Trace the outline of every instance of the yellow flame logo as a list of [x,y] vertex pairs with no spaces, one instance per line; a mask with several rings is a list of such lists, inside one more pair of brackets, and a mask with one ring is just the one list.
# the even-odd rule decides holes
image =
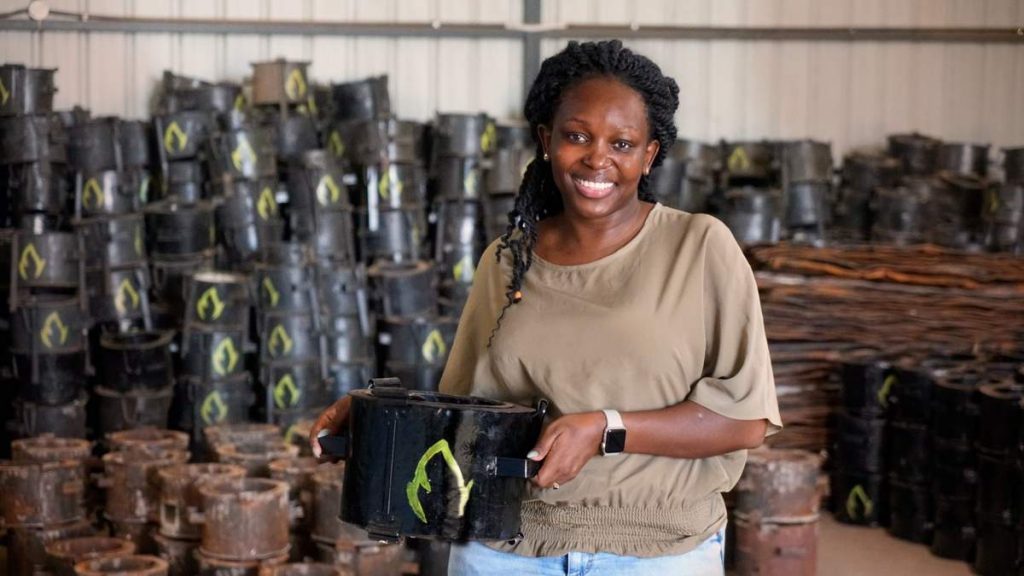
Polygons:
[[231,156],[232,163],[236,171],[242,172],[244,167],[252,164],[256,162],[256,157],[255,152],[249,142],[247,137],[243,134],[239,134],[239,140],[234,151],[232,151]]
[[[862,485],[858,484],[852,489],[848,495],[845,503],[845,507],[848,517],[852,519],[866,518],[871,516],[873,509],[873,504]],[[862,515],[858,514],[858,502],[862,511]]]
[[257,211],[261,218],[265,221],[278,213],[278,209],[275,198],[270,186],[265,186],[261,192],[257,202]]
[[224,311],[225,305],[220,297],[216,287],[212,286],[205,290],[199,299],[197,305],[197,312],[200,318],[204,320],[210,319],[215,320],[219,318]]
[[233,107],[236,111],[240,111],[244,109],[246,102],[244,95],[241,93],[239,93],[234,100]]
[[138,309],[140,302],[140,295],[128,278],[124,278],[120,284],[114,299],[115,308],[119,314],[123,315],[130,310],[134,311]]
[[228,408],[219,390],[214,390],[208,394],[202,403],[200,412],[203,422],[208,425],[211,425],[223,422],[228,414]]
[[479,180],[477,170],[470,170],[464,178],[463,183],[465,193],[467,197],[475,197],[477,194],[478,182]]
[[447,347],[441,334],[438,329],[433,329],[425,339],[421,347],[421,353],[424,360],[431,364],[444,357],[447,353]]
[[97,210],[101,209],[105,202],[105,195],[96,178],[89,178],[85,183],[82,194],[82,203],[83,207]]
[[452,270],[454,279],[458,282],[465,283],[472,283],[475,270],[474,263],[471,256],[467,254],[454,265]]
[[69,329],[63,322],[58,312],[54,311],[49,314],[46,318],[40,332],[40,339],[46,348],[53,348],[54,344],[53,342],[54,330],[58,337],[58,345],[62,345],[66,344],[68,337]]
[[286,374],[279,379],[274,388],[274,395],[275,405],[280,409],[285,409],[295,407],[301,398],[301,394],[294,382],[293,378],[291,374]]
[[390,170],[384,171],[378,184],[378,192],[380,197],[384,200],[390,200],[392,193],[401,198],[401,196],[404,186],[401,180],[396,179],[394,182],[391,181]]
[[737,146],[730,155],[727,162],[728,169],[735,172],[744,171],[750,167],[750,161],[745,150],[742,146]]
[[283,436],[285,443],[300,445],[303,443],[306,436],[300,428],[298,424],[292,424],[286,431]]
[[279,301],[280,295],[273,282],[270,277],[265,277],[262,282],[262,287],[266,291],[269,301],[270,308],[276,307]]
[[334,179],[329,173],[321,177],[316,189],[316,196],[321,205],[326,206],[330,204],[335,204],[339,202],[341,193],[340,188]]
[[439,454],[441,455],[455,479],[459,494],[458,511],[457,516],[461,518],[464,514],[465,508],[470,496],[470,492],[474,484],[472,480],[467,483],[459,466],[452,453],[447,440],[441,439],[427,449],[419,461],[411,481],[407,484],[406,491],[407,499],[415,515],[424,523],[428,522],[419,497],[419,489],[422,488],[427,494],[431,493],[432,489],[427,473],[426,468],[430,461]]
[[991,214],[995,214],[999,210],[1000,206],[1000,199],[997,193],[996,194],[993,190],[989,190],[986,196],[985,207],[986,211]]
[[226,336],[216,347],[213,353],[212,362],[214,371],[219,375],[223,376],[233,372],[237,364],[239,357],[238,352],[231,338]]
[[140,200],[143,204],[148,203],[148,198],[149,190],[151,182],[151,177],[147,174],[142,180],[140,184],[139,192],[139,196]]
[[288,97],[293,100],[303,98],[306,96],[307,85],[304,77],[300,69],[296,68],[289,75],[285,84],[285,91]]
[[495,145],[497,136],[496,127],[493,122],[488,122],[488,123],[480,138],[480,147],[483,152],[488,154]]
[[18,268],[20,277],[24,280],[28,280],[28,272],[29,264],[33,264],[33,279],[39,279],[45,269],[47,261],[40,256],[33,243],[29,243],[22,251],[19,261]]
[[166,151],[171,153],[178,152],[182,152],[186,147],[188,143],[188,136],[181,128],[177,121],[172,121],[165,130],[163,140]]
[[272,330],[268,343],[268,348],[272,356],[276,357],[289,354],[293,347],[293,342],[283,325],[279,324]]
[[899,381],[895,374],[890,374],[884,379],[882,387],[877,394],[878,403],[883,407],[888,407],[888,398],[891,393],[893,386],[898,385]]
[[345,150],[345,146],[340,134],[337,130],[333,130],[328,139],[328,148],[333,155],[340,158],[344,155]]
[[10,92],[0,79],[0,106],[5,106],[10,98]]
[[136,227],[134,233],[134,241],[133,245],[137,256],[142,257],[144,254],[144,247],[143,236],[141,227]]

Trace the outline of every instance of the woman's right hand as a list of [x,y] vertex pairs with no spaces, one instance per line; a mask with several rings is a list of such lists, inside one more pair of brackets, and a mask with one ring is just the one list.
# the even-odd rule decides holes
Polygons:
[[351,403],[351,396],[346,395],[324,410],[319,416],[310,431],[309,440],[313,455],[318,458],[323,454],[318,440],[321,435],[337,434],[347,424]]

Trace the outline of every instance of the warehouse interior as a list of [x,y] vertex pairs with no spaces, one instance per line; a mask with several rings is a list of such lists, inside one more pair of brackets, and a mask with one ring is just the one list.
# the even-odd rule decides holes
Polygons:
[[[500,408],[436,394],[482,255],[492,241],[515,230],[519,184],[541,152],[524,118],[523,103],[544,61],[575,41],[620,40],[678,82],[677,141],[650,175],[649,190],[663,207],[712,215],[728,227],[754,273],[783,429],[749,454],[740,480],[726,494],[725,573],[739,575],[1018,574],[1024,564],[1024,100],[1024,0],[228,0],[0,0],[0,575],[447,575],[450,541],[508,540],[519,532],[519,506],[527,491],[525,454],[491,454],[486,475],[480,457],[394,430],[420,423],[392,405],[459,418],[500,413],[529,445],[544,426],[546,403]],[[346,395],[360,411],[378,407],[392,420],[361,429],[317,459],[307,439],[324,409]],[[395,453],[403,446],[428,454],[407,478]],[[506,495],[500,511],[475,509],[475,500],[500,489]]]

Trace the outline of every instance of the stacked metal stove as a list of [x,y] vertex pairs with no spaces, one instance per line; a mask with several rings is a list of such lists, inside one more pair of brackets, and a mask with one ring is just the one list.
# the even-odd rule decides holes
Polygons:
[[251,351],[251,329],[252,292],[248,277],[242,274],[219,271],[198,271],[185,279],[186,307],[181,335],[179,368],[174,415],[175,428],[190,431],[193,449],[200,452],[206,449],[202,432],[206,427],[226,423],[249,421],[256,400],[250,371],[247,365],[247,353]]
[[1020,148],[1008,148],[1003,150],[1003,181],[1001,185],[989,189],[985,202],[984,215],[984,243],[990,250],[1012,252],[1018,254],[1024,253],[1024,147]]
[[722,172],[721,177],[721,192],[712,199],[713,208],[731,230],[739,242],[744,244],[773,243],[781,240],[783,231],[781,217],[784,200],[783,192],[779,188],[779,165],[778,148],[774,143],[766,141],[739,141],[721,143]]
[[782,144],[781,175],[783,190],[783,222],[789,239],[794,242],[813,244],[823,244],[826,239],[826,230],[831,221],[831,210],[833,194],[833,162],[830,144],[811,140],[792,141]]
[[439,288],[443,313],[458,318],[465,304],[476,267],[484,247],[483,211],[481,201],[484,191],[483,168],[497,144],[498,134],[495,122],[485,115],[439,114],[434,122],[431,147],[434,184],[434,204],[433,211],[436,215],[435,249],[434,258],[439,270]]
[[99,434],[143,426],[165,427],[173,390],[173,371],[169,349],[173,333],[153,331],[150,298],[152,283],[145,243],[145,228],[142,210],[151,190],[150,128],[148,123],[105,117],[82,121],[69,128],[69,157],[75,179],[74,222],[82,243],[89,311],[94,324],[92,339],[97,377],[94,389],[93,427]]
[[93,530],[85,509],[85,498],[88,469],[87,461],[91,454],[91,442],[79,439],[48,438],[15,441],[12,446],[13,460],[0,461],[0,522],[7,531],[7,566],[9,574],[34,574],[47,567],[46,545],[62,539],[91,535]]
[[650,189],[655,199],[666,206],[693,213],[709,212],[709,203],[714,192],[720,167],[720,151],[717,147],[679,138],[666,155],[661,165],[650,174]]
[[484,246],[506,233],[509,223],[508,214],[514,209],[516,196],[529,163],[535,159],[536,148],[529,130],[528,124],[522,123],[497,124],[497,144],[490,157],[490,161],[484,172],[484,193],[482,199]]
[[214,221],[214,206],[211,202],[204,161],[209,139],[215,128],[217,114],[232,110],[234,102],[224,102],[239,89],[226,86],[212,86],[196,80],[165,74],[161,108],[154,118],[155,138],[161,174],[160,186],[152,192],[144,212],[154,285],[153,293],[166,327],[180,330],[186,302],[185,291],[186,277],[195,271],[214,268],[216,236]]
[[1019,562],[1022,514],[1019,499],[1021,422],[1024,415],[1021,355],[976,351],[959,354],[887,352],[864,348],[848,352],[841,363],[844,410],[840,415],[831,453],[831,486],[833,514],[843,523],[886,525],[889,533],[898,538],[929,545],[933,555],[972,563],[975,572],[984,575],[1006,574]]
[[88,360],[88,330],[92,324],[85,287],[84,253],[79,238],[70,227],[67,134],[59,117],[52,112],[54,70],[32,69],[14,65],[0,66],[0,79],[9,95],[0,107],[0,195],[5,226],[14,226],[0,231],[0,245],[4,303],[0,321],[3,326],[2,379],[13,384],[4,386],[5,395],[17,390],[17,399],[5,398],[3,415],[10,418],[9,407],[13,406],[13,427],[16,435],[29,436],[50,432],[84,438],[86,423],[86,375],[91,369]]
[[831,449],[831,487],[832,511],[840,522],[875,526],[887,521],[887,497],[885,480],[884,455],[885,408],[894,378],[890,359],[870,347],[849,352],[843,359],[840,366],[842,409],[839,413]]

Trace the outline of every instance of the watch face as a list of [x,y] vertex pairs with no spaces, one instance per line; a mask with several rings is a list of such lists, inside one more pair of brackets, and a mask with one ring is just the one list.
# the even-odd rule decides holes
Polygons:
[[620,453],[624,451],[626,435],[626,431],[623,429],[610,429],[606,431],[604,447],[604,453],[609,454]]

